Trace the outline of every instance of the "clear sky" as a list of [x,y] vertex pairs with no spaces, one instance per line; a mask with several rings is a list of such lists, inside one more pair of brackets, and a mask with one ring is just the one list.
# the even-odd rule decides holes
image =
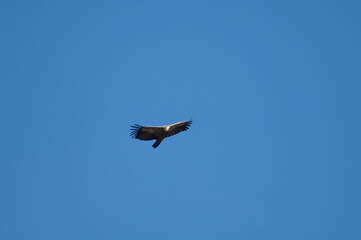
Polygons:
[[[8,240],[149,239],[163,240],[208,239],[286,239],[361,239],[361,1],[66,1],[12,1],[2,0],[0,7],[0,239]],[[129,138],[130,124],[164,125],[194,119],[190,129],[164,141],[156,150],[152,148],[153,141],[140,141]]]

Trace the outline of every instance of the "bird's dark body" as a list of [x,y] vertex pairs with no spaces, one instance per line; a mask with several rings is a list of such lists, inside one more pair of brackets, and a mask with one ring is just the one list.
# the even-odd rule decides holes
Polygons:
[[187,131],[190,126],[192,123],[191,119],[190,121],[186,121],[177,123],[171,125],[163,126],[150,126],[146,127],[136,124],[132,125],[130,131],[131,129],[131,133],[130,136],[137,139],[144,140],[154,140],[155,138],[156,142],[152,145],[154,149],[155,148],[158,147],[161,142],[166,138],[174,135],[182,131]]

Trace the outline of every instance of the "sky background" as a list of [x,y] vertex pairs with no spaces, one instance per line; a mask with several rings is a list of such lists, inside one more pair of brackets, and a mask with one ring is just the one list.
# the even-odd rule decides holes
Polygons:
[[[361,1],[86,1],[2,1],[0,8],[0,240],[25,239],[130,239],[209,239],[361,239],[361,24]],[[165,140],[156,150],[152,148],[153,141],[140,141],[129,138],[130,124],[164,125],[194,119],[190,130]]]

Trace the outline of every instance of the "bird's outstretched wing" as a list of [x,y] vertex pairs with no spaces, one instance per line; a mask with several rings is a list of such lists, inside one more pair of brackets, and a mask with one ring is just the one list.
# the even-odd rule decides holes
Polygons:
[[132,138],[136,138],[142,140],[151,140],[156,139],[161,136],[164,135],[165,131],[163,127],[154,127],[148,126],[150,127],[144,127],[140,125],[136,124],[134,124],[133,126],[132,124],[130,131],[131,131],[130,135]]
[[185,121],[177,123],[170,125],[169,132],[168,131],[168,136],[171,136],[176,134],[182,131],[187,131],[191,124],[192,124],[192,120],[188,120],[190,121]]

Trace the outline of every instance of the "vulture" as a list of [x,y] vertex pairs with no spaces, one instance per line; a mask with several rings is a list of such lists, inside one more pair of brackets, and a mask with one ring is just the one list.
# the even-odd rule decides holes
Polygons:
[[191,124],[192,124],[192,120],[188,120],[190,121],[185,121],[176,123],[171,125],[161,126],[149,126],[145,127],[137,124],[132,125],[130,131],[131,131],[130,136],[137,139],[144,140],[154,140],[155,138],[156,142],[151,146],[154,148],[158,147],[161,142],[166,138],[174,135],[182,131],[187,131]]

